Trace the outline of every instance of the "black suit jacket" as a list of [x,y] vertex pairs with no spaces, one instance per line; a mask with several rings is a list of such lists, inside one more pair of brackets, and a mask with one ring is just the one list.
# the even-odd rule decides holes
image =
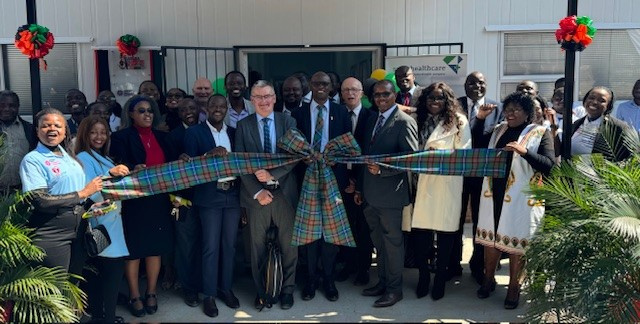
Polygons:
[[[253,113],[238,122],[235,137],[235,150],[238,152],[247,152],[262,153],[263,149],[262,142],[258,128],[257,115]],[[280,184],[280,190],[282,190],[287,200],[295,211],[298,200],[298,191],[296,187],[296,183],[295,176],[292,171],[295,165],[288,165],[268,170],[273,175]],[[254,174],[240,176],[242,183],[240,197],[242,207],[258,209],[263,207],[252,197],[263,188],[263,184],[259,182]],[[274,119],[276,134],[276,142],[285,134],[288,129],[296,127],[296,121],[291,117],[279,112],[274,112]],[[285,152],[278,148],[277,153],[283,153]]]
[[[140,138],[139,133],[135,127],[131,126],[113,133],[111,137],[110,155],[116,164],[124,164],[132,171],[137,164],[146,164],[146,152]],[[163,151],[167,162],[171,161],[172,157],[176,156],[170,143],[167,138],[168,133],[153,129],[152,131],[155,137]]]
[[[186,130],[183,143],[186,154],[192,157],[201,156],[218,146],[215,141],[209,127],[206,122],[193,126]],[[194,187],[193,203],[198,206],[213,207],[226,205],[227,194],[233,194],[237,196],[239,191],[234,189],[224,192],[217,191],[217,181],[213,182],[205,183]],[[235,140],[235,129],[231,127],[227,126],[227,134],[230,140],[231,147],[233,152]]]
[[33,150],[36,146],[38,141],[35,130],[34,126],[30,123],[20,117],[18,117],[18,121],[22,124],[24,133],[27,140],[29,144],[29,150]]
[[[409,153],[418,150],[417,124],[414,119],[396,107],[394,111],[385,122],[382,128],[376,136],[375,141],[371,142],[372,134],[377,122],[378,114],[372,114],[367,123],[364,140],[363,154],[368,155],[398,153],[404,152]],[[408,172],[381,167],[381,175],[372,175],[367,168],[362,168],[360,176],[356,185],[358,191],[362,193],[366,202],[373,207],[380,208],[402,208],[410,203],[409,194]]]
[[[351,132],[351,121],[350,116],[347,111],[346,107],[329,101],[329,108],[328,112],[329,116],[329,140],[346,133]],[[302,107],[292,113],[292,117],[296,120],[298,129],[300,130],[307,140],[307,142],[312,143],[313,138],[311,122],[311,103],[303,103]],[[348,184],[347,172],[346,165],[339,163],[332,167],[340,190],[344,190]],[[300,163],[296,169],[296,173],[300,188],[301,187],[306,167],[305,163]]]
[[[167,136],[167,140],[172,148],[172,152],[174,156],[167,160],[173,161],[178,160],[179,156],[183,153],[185,153],[184,146],[184,140],[187,129],[184,127],[182,121],[178,126],[169,132]],[[191,200],[193,199],[193,188],[187,188],[174,193],[183,198]]]
[[[498,107],[485,118],[484,134],[488,134],[491,133],[496,125],[503,121],[504,117],[501,103],[487,98],[485,96],[485,104],[493,104]],[[466,96],[457,98],[461,106],[463,112],[467,118],[469,116],[468,105],[468,101]],[[484,148],[476,145],[476,141],[473,137],[472,139],[472,148]],[[472,120],[469,120],[469,124],[471,124]]]

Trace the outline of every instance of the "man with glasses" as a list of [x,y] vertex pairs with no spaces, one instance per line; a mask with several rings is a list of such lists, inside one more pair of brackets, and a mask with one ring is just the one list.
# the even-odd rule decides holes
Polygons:
[[[372,244],[369,232],[369,227],[366,222],[361,206],[356,205],[353,199],[355,192],[355,183],[362,166],[358,165],[346,164],[349,183],[343,194],[344,202],[353,236],[356,243],[356,248],[342,247],[341,253],[344,257],[346,264],[342,271],[337,274],[336,281],[345,281],[352,273],[356,273],[354,285],[359,286],[369,284],[369,269],[371,265],[373,244]],[[342,82],[340,93],[342,100],[347,108],[351,123],[351,131],[360,147],[364,146],[365,129],[367,120],[374,114],[371,110],[363,108],[361,103],[361,99],[363,95],[363,85],[359,80],[353,77],[349,77]]]
[[[314,74],[311,79],[312,102],[304,103],[301,108],[292,113],[292,117],[296,119],[298,127],[315,152],[323,152],[328,140],[352,131],[352,123],[345,107],[329,100],[332,89],[332,81],[327,73],[320,71]],[[302,300],[313,300],[320,279],[322,279],[325,296],[329,301],[336,301],[340,297],[335,284],[335,260],[340,247],[327,242],[322,238],[304,246],[307,253],[307,282],[302,292]],[[332,168],[341,191],[345,189],[348,185],[346,168],[345,164],[336,164]],[[297,172],[299,188],[301,188],[306,168],[305,164],[299,164]],[[318,274],[318,260],[322,265],[322,275]]]
[[[476,118],[476,115],[481,107],[485,106],[493,110],[485,119],[484,135],[492,132],[495,126],[504,119],[501,105],[497,102],[485,97],[487,89],[485,76],[480,71],[474,71],[467,76],[464,86],[466,96],[457,98],[465,114],[470,122]],[[474,238],[478,221],[479,208],[483,177],[465,177],[463,182],[462,205],[462,211],[460,217],[460,224],[452,251],[451,261],[448,268],[448,279],[462,275],[462,268],[460,264],[462,257],[462,239],[463,229],[468,209],[470,208],[472,217]],[[484,276],[484,250],[482,246],[478,244],[474,244],[473,253],[469,264],[472,275],[478,284],[482,284],[482,280]],[[480,145],[482,139],[472,136],[472,148],[487,148]]]
[[[298,200],[298,193],[292,165],[288,165],[268,170],[258,170],[253,174],[241,176],[241,185],[240,200],[241,206],[247,208],[251,241],[251,268],[255,286],[258,292],[265,291],[263,280],[261,275],[260,268],[267,256],[267,249],[265,245],[266,232],[272,223],[278,227],[278,241],[282,255],[283,281],[280,302],[282,310],[292,308],[294,302],[293,293],[295,286],[295,274],[297,259],[297,247],[291,246],[295,213]],[[251,92],[251,101],[256,111],[238,122],[235,137],[236,152],[274,153],[282,151],[277,149],[276,143],[285,133],[288,129],[296,127],[296,120],[280,112],[274,112],[275,94],[273,86],[265,80],[259,80],[253,86]],[[255,306],[260,309],[265,303],[258,295],[255,301]]]
[[[409,204],[408,172],[388,168],[375,164],[369,164],[362,172],[356,184],[357,190],[354,197],[355,203],[359,205],[365,203],[364,214],[371,231],[371,238],[378,253],[378,283],[374,286],[363,290],[362,295],[367,296],[382,296],[374,302],[374,307],[388,307],[394,305],[403,298],[402,287],[402,272],[404,267],[402,223],[402,209]],[[376,82],[373,88],[373,95],[375,103],[379,110],[378,114],[371,117],[368,121],[364,139],[363,154],[367,155],[386,154],[405,152],[412,152],[418,150],[417,122],[408,115],[400,110],[395,102],[396,95],[394,86],[388,79]]]

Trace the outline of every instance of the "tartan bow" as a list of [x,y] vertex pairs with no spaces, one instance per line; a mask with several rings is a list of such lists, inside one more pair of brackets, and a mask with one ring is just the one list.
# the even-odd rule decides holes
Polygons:
[[297,129],[292,129],[279,141],[278,146],[282,149],[291,154],[303,157],[310,161],[305,173],[297,208],[292,237],[292,245],[303,245],[311,243],[321,238],[326,242],[334,244],[355,247],[355,242],[352,235],[342,197],[334,174],[330,166],[335,164],[342,158],[355,157],[361,154],[360,148],[351,133],[344,134],[329,140],[323,152],[316,152]]

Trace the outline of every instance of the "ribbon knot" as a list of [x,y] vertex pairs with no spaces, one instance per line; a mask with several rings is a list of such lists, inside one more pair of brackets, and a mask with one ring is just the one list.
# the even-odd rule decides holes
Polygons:
[[354,247],[355,245],[342,199],[335,175],[330,167],[336,164],[341,158],[361,156],[360,149],[352,134],[348,133],[331,139],[325,147],[324,152],[316,152],[298,130],[292,129],[279,141],[278,146],[282,149],[291,154],[304,157],[309,162],[305,173],[295,218],[292,245],[304,245],[322,238],[327,242],[338,245]]

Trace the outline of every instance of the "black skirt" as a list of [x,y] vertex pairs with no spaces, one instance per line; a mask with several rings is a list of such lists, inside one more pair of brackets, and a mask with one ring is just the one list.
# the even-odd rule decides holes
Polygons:
[[128,249],[130,253],[128,259],[138,259],[150,256],[158,256],[171,251],[173,243],[173,222],[170,215],[170,202],[167,194],[159,194],[151,196],[123,201],[122,204],[122,214],[124,234]]

